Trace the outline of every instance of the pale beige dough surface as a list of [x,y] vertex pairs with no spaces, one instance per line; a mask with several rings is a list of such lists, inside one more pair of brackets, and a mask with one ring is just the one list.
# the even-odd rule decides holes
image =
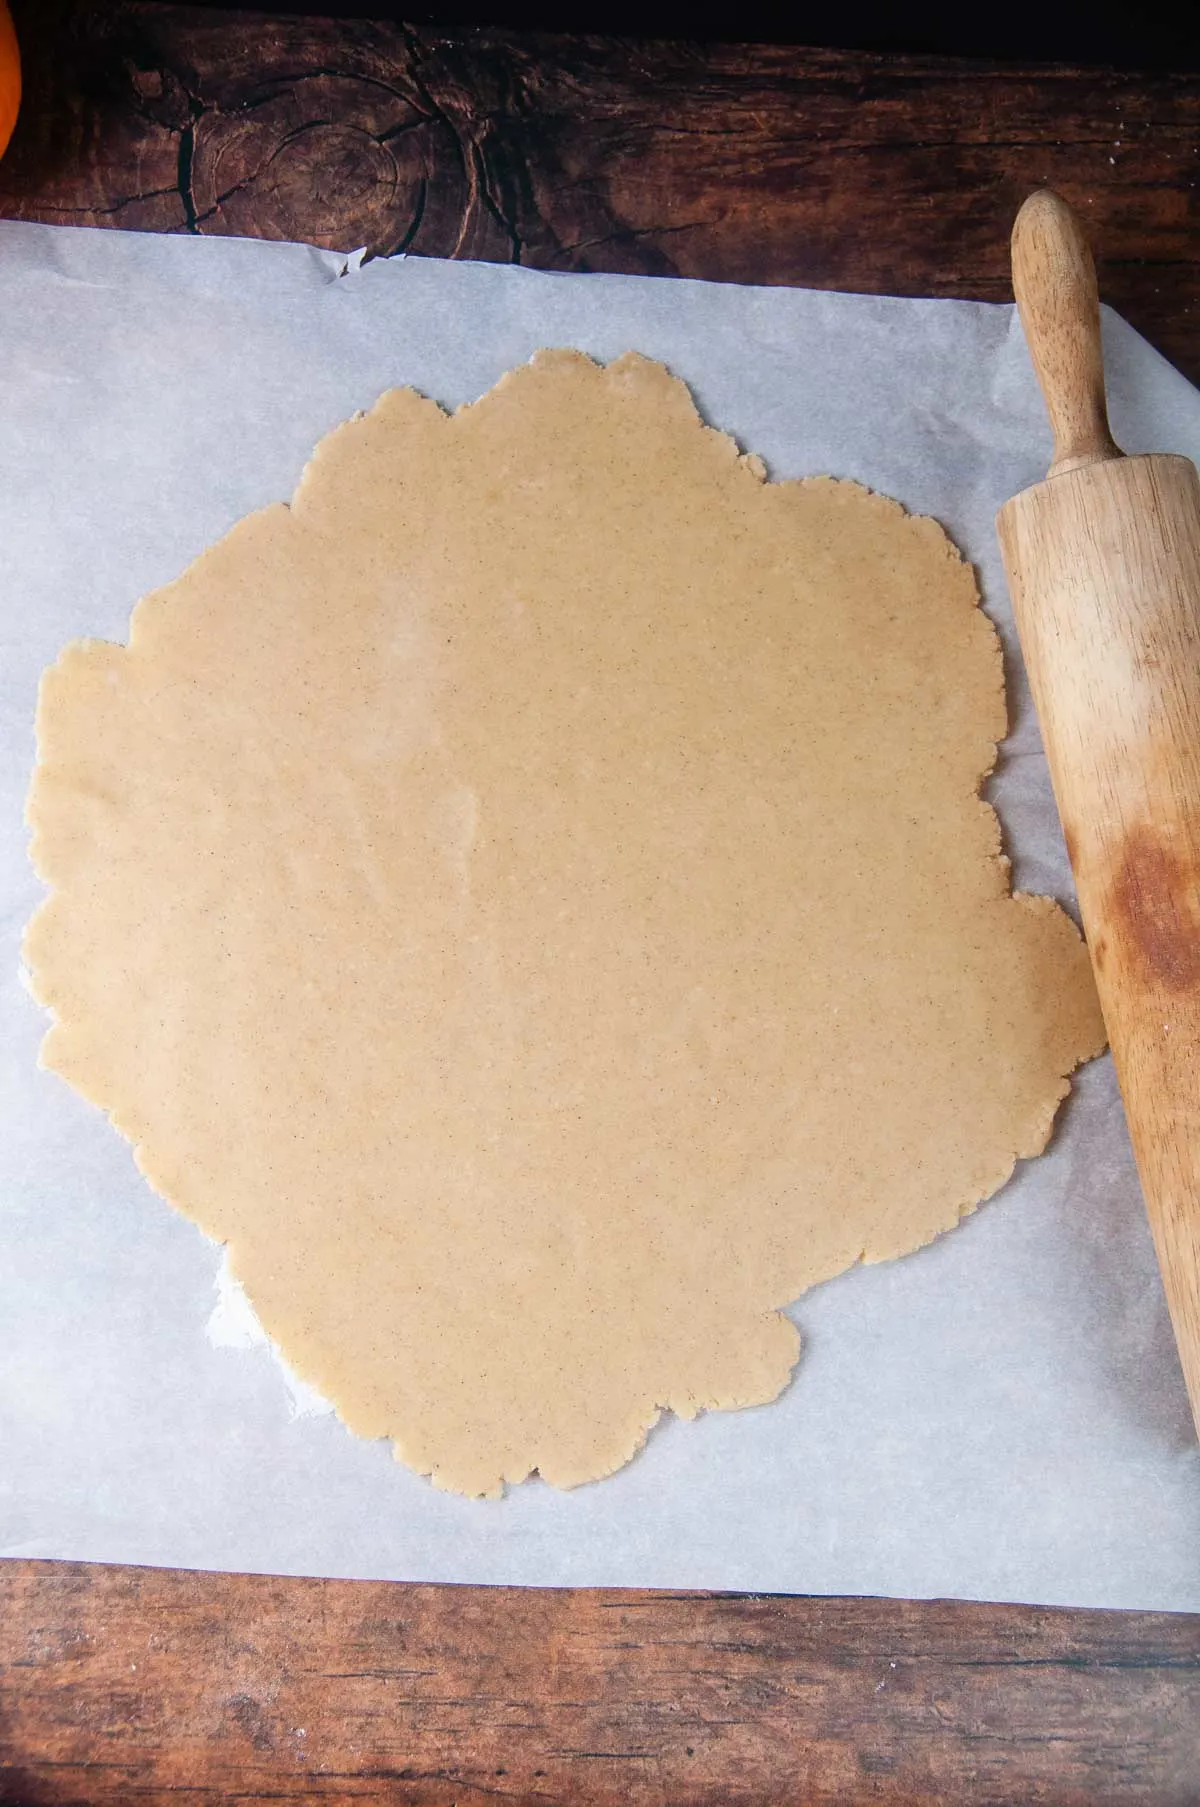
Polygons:
[[253,515],[134,613],[129,646],[74,643],[44,677],[31,811],[36,866],[53,889],[26,941],[36,993],[55,1013],[43,1059],[113,1117],[154,1188],[217,1239],[291,1366],[333,1400],[345,1421],[445,1487],[478,1494],[537,1471],[558,1486],[600,1477],[631,1458],[658,1414],[771,1401],[788,1381],[799,1339],[780,1307],[853,1262],[899,1256],[948,1228],[1045,1144],[1069,1071],[1104,1038],[1084,949],[1070,920],[1049,900],[1011,895],[994,813],[976,794],[1006,725],[999,648],[967,567],[938,526],[846,481],[776,482],[698,419],[685,386],[634,354],[602,370],[577,353],[545,353],[453,417],[407,390],[322,441],[293,501]]

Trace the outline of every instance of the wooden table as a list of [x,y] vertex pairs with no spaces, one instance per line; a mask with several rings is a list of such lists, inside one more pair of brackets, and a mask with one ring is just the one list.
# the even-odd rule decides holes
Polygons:
[[[1007,299],[1007,226],[1029,187],[1052,181],[1091,222],[1105,295],[1193,378],[1200,378],[1199,77],[956,64],[786,49],[536,38],[227,14],[145,3],[13,0],[27,50],[27,110],[0,175],[0,212],[12,217],[197,233],[239,233],[589,270]],[[0,1802],[308,1801],[698,1802],[1200,1802],[1200,1618],[956,1604],[599,1592],[539,1592],[295,1581],[15,1561],[0,1565]]]

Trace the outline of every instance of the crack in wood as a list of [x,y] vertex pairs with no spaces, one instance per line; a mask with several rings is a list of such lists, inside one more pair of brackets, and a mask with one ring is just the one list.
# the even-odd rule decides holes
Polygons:
[[[1007,222],[1024,189],[1051,178],[1098,220],[1111,194],[1110,228],[1097,237],[1098,260],[1126,314],[1188,370],[1200,373],[1200,351],[1188,316],[1200,261],[1200,223],[1191,204],[1200,92],[1196,77],[996,67],[762,46],[643,45],[620,39],[527,38],[504,33],[259,17],[229,31],[209,14],[145,0],[114,0],[104,16],[80,0],[81,37],[69,64],[30,41],[30,64],[52,57],[55,83],[27,112],[52,159],[40,174],[32,140],[19,134],[0,172],[0,207],[25,218],[114,220],[131,216],[161,228],[203,231],[219,205],[224,229],[367,244],[373,255],[397,248],[549,266],[1005,300]],[[286,192],[252,187],[263,144],[237,141],[234,123],[257,117],[275,140],[321,95],[320,119],[354,127],[394,158],[396,181],[368,182],[346,149],[293,140]],[[178,185],[182,219],[164,212],[167,161]],[[219,154],[226,177],[215,200],[201,180]],[[84,163],[65,164],[54,147],[67,142]],[[70,69],[88,70],[86,84],[72,88]],[[413,117],[378,117],[386,103]]]
[[85,206],[50,203],[43,203],[43,210],[48,213],[76,217],[84,213],[90,218],[109,218],[140,203],[178,193],[176,187],[172,185],[166,187],[142,190],[127,196],[122,196],[102,206],[89,205]]

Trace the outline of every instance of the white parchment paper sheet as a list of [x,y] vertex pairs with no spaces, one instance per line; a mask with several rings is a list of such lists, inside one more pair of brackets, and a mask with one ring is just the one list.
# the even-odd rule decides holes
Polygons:
[[[365,265],[304,247],[0,225],[0,1552],[15,1554],[367,1577],[530,1583],[607,1583],[966,1597],[1200,1610],[1200,1464],[1108,1060],[1082,1075],[1051,1148],[960,1230],[903,1263],[852,1272],[797,1303],[806,1348],[793,1386],[774,1407],[661,1424],[642,1455],[613,1479],[564,1495],[534,1481],[495,1503],[446,1497],[289,1389],[280,1367],[227,1301],[212,1326],[220,1251],[149,1192],[105,1118],[35,1064],[44,1018],[18,982],[19,933],[39,897],[22,823],[38,674],[73,635],[124,638],[130,607],[254,507],[289,495],[318,436],[392,385],[410,383],[450,406],[476,396],[541,345],[576,345],[604,360],[636,347],[688,380],[707,418],[765,457],[774,477],[825,471],[855,477],[941,519],[974,563],[1008,646],[1014,730],[993,787],[1020,884],[1070,898],[1070,880],[1011,627],[991,521],[997,505],[1045,471],[1049,437],[1012,309],[606,276],[576,277],[414,259]],[[1200,395],[1112,315],[1106,325],[1115,430],[1128,448],[1200,453]]]

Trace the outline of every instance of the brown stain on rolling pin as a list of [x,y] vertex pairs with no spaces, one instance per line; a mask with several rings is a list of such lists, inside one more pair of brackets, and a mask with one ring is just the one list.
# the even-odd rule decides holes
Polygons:
[[[1112,880],[1106,917],[1138,953],[1153,979],[1174,993],[1200,986],[1200,903],[1193,864],[1182,857],[1151,827],[1143,824],[1126,836],[1123,856]],[[1105,940],[1099,937],[1092,956],[1103,971]]]
[[1200,480],[1191,461],[1173,454],[1123,456],[1108,430],[1095,270],[1079,223],[1059,196],[1046,190],[1026,200],[1013,231],[1013,275],[1020,315],[1055,437],[1054,460],[1047,480],[1011,499],[997,520],[1025,660],[1063,819],[1077,831],[1072,857],[1144,1195],[1196,1424],[1200,1428],[1200,963]]

